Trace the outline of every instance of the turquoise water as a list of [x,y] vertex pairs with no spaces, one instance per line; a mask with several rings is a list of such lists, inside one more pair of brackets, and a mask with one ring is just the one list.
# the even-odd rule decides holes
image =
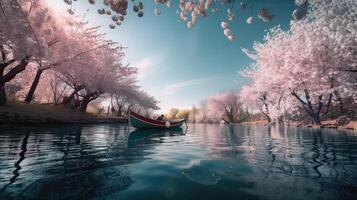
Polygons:
[[124,125],[92,125],[88,126],[20,127],[0,128],[0,199],[128,199],[135,200],[186,199],[298,199],[357,199],[357,134],[353,132],[328,130],[267,127],[263,126],[194,125],[189,125],[188,130],[162,131],[135,131]]

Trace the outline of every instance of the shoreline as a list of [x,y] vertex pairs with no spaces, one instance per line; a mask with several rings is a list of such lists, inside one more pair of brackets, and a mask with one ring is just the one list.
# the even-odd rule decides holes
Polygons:
[[[321,121],[320,125],[295,121],[290,121],[285,124],[287,126],[295,127],[300,128],[307,128],[324,129],[328,129],[347,130],[353,130],[357,131],[357,120],[355,119],[344,119],[344,123],[340,124],[339,125],[339,121],[338,117],[337,119],[333,119]],[[260,120],[256,121],[250,121],[241,123],[241,124],[254,125],[272,125],[272,123],[268,123],[268,121],[264,120]]]
[[60,106],[37,104],[35,103],[27,104],[19,102],[12,102],[5,106],[0,106],[0,125],[37,125],[60,124],[89,124],[112,123],[127,123],[127,119],[124,117],[114,117],[110,116],[87,113],[82,113]]
[[61,124],[90,124],[113,123],[126,123],[128,122],[126,118],[98,116],[97,117],[93,116],[86,116],[85,114],[82,116],[77,116],[73,117],[65,118],[58,116],[45,116],[33,114],[27,114],[15,112],[0,112],[0,125],[38,125]]
[[[83,113],[66,108],[62,106],[57,106],[46,104],[42,104],[34,103],[28,104],[16,101],[12,101],[5,106],[0,106],[0,125],[46,125],[57,124],[61,125],[70,124],[92,124],[115,123],[120,123],[124,124],[129,122],[126,117],[117,117],[88,113]],[[288,126],[306,128],[323,128],[343,130],[357,130],[357,119],[353,119],[346,116],[341,116],[337,118],[321,121],[321,125],[318,125],[305,122],[295,121],[287,121],[285,125]],[[255,120],[241,123],[239,124],[256,125],[273,125],[266,120]]]

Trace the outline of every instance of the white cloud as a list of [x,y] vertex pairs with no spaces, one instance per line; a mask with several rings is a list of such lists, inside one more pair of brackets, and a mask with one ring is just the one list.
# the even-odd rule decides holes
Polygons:
[[188,80],[184,81],[175,83],[173,84],[169,84],[165,86],[164,87],[162,91],[163,94],[166,95],[171,95],[173,94],[180,89],[191,86],[203,84],[216,79],[221,79],[221,77],[210,77],[206,78],[196,79]]
[[138,60],[134,61],[132,65],[133,66],[138,68],[138,78],[141,79],[145,78],[146,76],[156,70],[160,67],[161,67],[164,60],[167,56],[168,53],[166,52],[162,53],[159,53],[155,55],[148,56]]
[[150,57],[146,57],[133,63],[132,66],[137,67],[138,69],[138,77],[139,79],[143,79],[149,72],[149,71],[155,67],[153,63],[153,59]]
[[135,67],[140,68],[138,69],[144,70],[150,67],[151,65],[152,67],[152,61],[150,57],[146,57],[141,60],[139,60],[139,61],[136,65],[135,63]]

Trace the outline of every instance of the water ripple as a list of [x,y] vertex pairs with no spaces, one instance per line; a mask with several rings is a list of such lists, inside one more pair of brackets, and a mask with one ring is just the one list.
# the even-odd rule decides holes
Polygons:
[[125,125],[106,125],[39,127],[5,127],[1,129],[0,138],[0,199],[174,199],[230,199],[239,197],[245,199],[352,199],[357,189],[357,134],[352,132],[329,130],[320,130],[257,126],[190,125],[187,131],[132,130]]

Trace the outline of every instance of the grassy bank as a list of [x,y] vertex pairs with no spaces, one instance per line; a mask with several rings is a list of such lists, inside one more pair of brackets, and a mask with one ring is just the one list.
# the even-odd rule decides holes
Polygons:
[[89,123],[124,123],[127,121],[126,118],[109,117],[110,116],[92,114],[88,113],[82,113],[66,108],[62,106],[58,106],[42,104],[34,103],[27,104],[22,102],[11,100],[13,101],[8,101],[7,105],[3,106],[0,106],[0,124],[44,124],[53,123],[58,124]]

